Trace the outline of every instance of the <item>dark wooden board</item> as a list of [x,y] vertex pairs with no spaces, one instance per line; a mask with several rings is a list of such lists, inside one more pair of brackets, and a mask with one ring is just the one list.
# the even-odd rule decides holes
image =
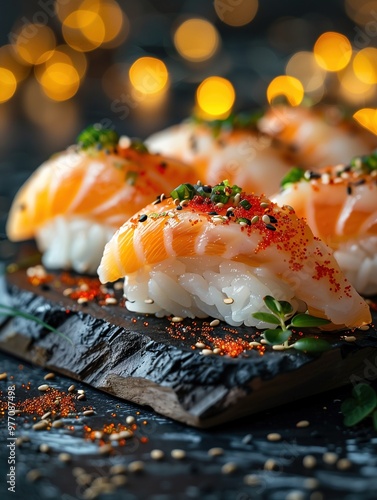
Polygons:
[[[333,348],[318,357],[293,350],[275,351],[268,346],[262,356],[257,349],[247,350],[236,358],[216,355],[204,356],[193,346],[205,329],[220,338],[225,335],[240,339],[253,340],[257,331],[247,327],[229,328],[225,323],[210,329],[208,320],[185,320],[177,326],[168,319],[134,314],[119,306],[100,306],[93,301],[82,307],[62,294],[63,287],[32,286],[27,279],[24,270],[3,277],[1,296],[1,302],[36,316],[69,337],[70,341],[38,324],[20,317],[4,319],[0,330],[0,349],[25,360],[66,375],[126,400],[152,407],[156,412],[196,427],[208,427],[311,395],[364,379],[369,362],[374,363],[377,352],[377,332],[373,326],[367,331],[345,332],[322,332],[321,336],[332,342]],[[343,335],[356,335],[356,342],[346,342]]]

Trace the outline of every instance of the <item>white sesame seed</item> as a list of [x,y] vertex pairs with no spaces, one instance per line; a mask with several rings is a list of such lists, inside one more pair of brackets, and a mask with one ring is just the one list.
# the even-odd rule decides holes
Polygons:
[[171,320],[173,323],[177,323],[183,321],[183,318],[178,316],[174,316],[174,318],[173,316]]
[[307,455],[303,457],[303,466],[308,469],[314,468],[316,466],[317,462],[316,458],[312,455]]
[[205,344],[201,342],[197,342],[195,345],[195,347],[202,349],[205,348]]
[[144,462],[139,460],[131,462],[128,464],[128,468],[129,472],[134,473],[140,472],[144,470]]
[[122,464],[116,464],[112,466],[111,467],[109,471],[111,475],[115,475],[122,474],[128,471],[126,465]]
[[270,206],[269,202],[261,202],[260,205],[261,208],[268,208]]
[[286,349],[284,345],[277,344],[279,345],[274,345],[273,344],[272,349],[278,351],[282,351]]
[[271,221],[270,217],[266,214],[262,216],[262,220],[265,224],[269,224]]
[[119,439],[128,439],[132,437],[133,437],[133,432],[129,430],[124,430],[120,432],[119,433]]
[[43,392],[48,390],[51,387],[47,384],[43,384],[39,386],[38,389],[38,390]]
[[208,450],[208,455],[213,457],[218,456],[220,456],[224,454],[224,452],[223,448],[219,447],[215,447]]
[[346,342],[350,342],[351,343],[356,341],[356,337],[354,336],[345,336],[344,339]]
[[237,469],[237,464],[233,462],[228,462],[224,464],[221,469],[221,473],[226,475],[234,473]]
[[114,297],[107,297],[105,300],[105,304],[108,305],[114,305],[118,303],[117,299]]
[[117,281],[119,282],[114,283],[113,287],[115,291],[116,290],[120,290],[123,289],[123,283],[121,281]]
[[46,443],[41,443],[39,447],[40,452],[44,453],[48,453],[50,450],[50,448],[48,444]]
[[0,374],[0,380],[6,380],[7,378],[7,374],[8,373],[4,372]]
[[102,455],[106,455],[112,452],[113,448],[111,444],[105,444],[101,446],[100,445],[99,452]]
[[352,464],[350,460],[346,458],[342,458],[340,459],[339,459],[336,465],[336,467],[340,470],[345,470],[349,469],[352,465]]
[[271,459],[267,459],[264,465],[264,469],[267,470],[271,471],[275,469],[277,465],[275,461],[276,460]]
[[338,459],[338,455],[336,453],[332,452],[327,452],[323,454],[323,460],[326,464],[331,465],[336,463]]
[[260,342],[254,341],[249,342],[249,345],[252,346],[257,346],[261,345]]
[[42,476],[41,472],[37,469],[33,469],[29,471],[28,472],[26,475],[27,480],[30,482],[34,482],[41,478]]
[[115,433],[110,434],[109,438],[111,442],[112,441],[118,441],[120,439],[119,434],[115,432]]
[[58,455],[58,458],[61,462],[66,463],[70,462],[71,460],[71,455],[69,453],[63,452]]
[[130,415],[131,416],[127,416],[126,419],[126,423],[130,425],[134,423],[135,423],[135,417]]
[[183,200],[178,204],[183,207],[188,205],[189,204],[189,200],[185,199],[186,200]]
[[149,304],[153,304],[154,302],[154,300],[149,298],[148,298],[144,300],[144,303]]
[[315,478],[306,478],[303,484],[304,488],[309,489],[314,489],[319,487],[319,481]]
[[77,303],[80,304],[84,304],[88,302],[88,299],[84,297],[81,297],[77,299]]
[[95,439],[101,439],[103,436],[103,432],[101,431],[95,431],[94,434]]
[[370,329],[370,326],[368,325],[363,325],[357,328],[359,329],[357,330],[366,331]]
[[125,136],[127,135],[122,135],[119,139],[119,140],[118,144],[120,148],[125,149],[129,148],[131,146],[132,142],[130,138],[131,137]]
[[51,426],[54,428],[61,428],[63,425],[63,421],[61,420],[56,420],[52,422]]
[[281,435],[278,433],[269,433],[267,436],[267,440],[272,441],[280,441],[281,439]]
[[305,496],[303,492],[297,490],[293,490],[286,495],[285,500],[304,500]]
[[88,291],[89,289],[89,285],[85,283],[84,283],[80,285],[80,290],[83,291]]
[[202,355],[205,356],[213,355],[215,353],[210,349],[203,349],[201,352]]
[[213,354],[220,354],[222,352],[220,348],[214,348],[213,350]]
[[302,420],[296,423],[296,425],[297,428],[304,428],[309,426],[310,424],[311,423],[307,420]]
[[51,372],[49,373],[48,373],[44,376],[44,380],[48,380],[53,379],[55,378],[55,374]]
[[249,475],[245,475],[243,479],[244,484],[248,485],[249,486],[256,486],[260,484],[260,479],[257,475],[253,474],[247,474]]
[[95,413],[94,410],[90,409],[83,412],[84,417],[85,416],[90,416],[94,414]]
[[220,202],[219,202],[215,204],[215,207],[218,209],[220,209],[224,207],[224,204]]
[[41,420],[43,420],[48,419],[51,415],[51,411],[49,411],[42,415]]
[[75,385],[73,384],[68,387],[68,392],[72,392],[75,391]]
[[260,342],[262,344],[268,344],[268,341],[266,339],[262,338]]
[[78,389],[77,392],[79,394],[85,394],[85,390],[81,389]]
[[220,324],[220,320],[216,319],[215,319],[210,322],[210,326],[213,327],[218,326]]
[[184,450],[180,449],[173,449],[172,451],[171,449],[171,454],[172,458],[179,460],[181,460],[185,458],[186,457],[186,453]]
[[154,460],[162,460],[164,457],[164,452],[161,450],[157,449],[153,449],[150,453],[151,458]]
[[230,297],[225,298],[223,300],[224,304],[225,304],[229,305],[234,303],[234,299]]
[[257,216],[253,216],[251,220],[251,223],[254,224],[258,222],[259,220],[259,216],[255,215]]
[[243,227],[247,226],[247,223],[243,221],[241,221],[240,220],[239,225]]

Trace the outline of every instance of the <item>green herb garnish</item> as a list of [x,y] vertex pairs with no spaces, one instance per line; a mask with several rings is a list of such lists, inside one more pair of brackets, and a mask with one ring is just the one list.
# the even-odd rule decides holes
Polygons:
[[299,167],[292,167],[289,171],[282,179],[280,184],[283,190],[284,189],[288,188],[291,184],[298,182],[303,179],[305,179],[305,170]]
[[90,148],[97,147],[101,149],[106,148],[113,149],[117,145],[119,140],[119,136],[116,131],[104,127],[100,124],[95,124],[89,126],[82,131],[77,138],[77,142],[81,149],[86,150]]
[[231,186],[227,180],[225,180],[214,187],[205,186],[198,184],[193,185],[188,183],[182,184],[176,188],[170,193],[173,199],[178,199],[179,201],[188,200],[192,200],[197,195],[204,198],[208,198],[214,203],[221,203],[225,204],[233,200],[236,195],[242,192],[241,188],[235,185]]
[[271,345],[282,345],[287,348],[294,348],[301,351],[310,352],[322,352],[331,348],[330,343],[325,340],[313,338],[302,338],[291,344],[288,343],[293,333],[291,328],[298,328],[317,327],[331,323],[326,319],[317,317],[304,313],[294,314],[292,305],[286,301],[279,301],[271,296],[267,296],[263,298],[266,308],[271,312],[257,312],[252,314],[253,317],[260,320],[278,326],[274,329],[266,329],[263,333],[265,340]]
[[224,119],[212,120],[204,120],[196,116],[193,116],[192,119],[194,122],[199,124],[204,123],[212,129],[213,136],[217,138],[223,130],[244,129],[256,129],[257,124],[261,117],[263,116],[264,112],[263,110],[256,110],[258,111],[235,113],[237,114],[232,114],[228,117]]
[[344,416],[344,425],[350,427],[359,423],[368,417],[372,417],[374,429],[377,430],[377,395],[374,389],[369,385],[365,383],[359,383],[354,388],[352,392],[352,397],[345,400],[341,406],[341,411]]
[[377,170],[377,150],[369,155],[360,156],[353,158],[350,164],[353,171],[359,172],[361,173],[370,174],[372,171]]
[[25,319],[30,320],[36,323],[50,331],[56,333],[66,340],[72,345],[73,345],[72,341],[65,335],[53,327],[41,320],[36,316],[33,315],[3,304],[0,304],[0,316],[15,317],[20,317]]

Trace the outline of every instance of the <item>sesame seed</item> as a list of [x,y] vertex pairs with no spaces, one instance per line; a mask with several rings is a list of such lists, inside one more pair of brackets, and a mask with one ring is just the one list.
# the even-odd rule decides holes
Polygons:
[[261,345],[260,342],[254,341],[249,342],[249,345],[252,346],[257,346]]
[[272,441],[280,441],[281,439],[281,435],[278,433],[269,433],[267,436],[267,440]]
[[159,198],[160,200],[161,203],[166,197],[164,193],[162,193]]
[[297,490],[293,490],[286,495],[285,500],[304,500],[305,496],[303,492]]
[[74,384],[70,385],[68,388],[68,392],[72,392],[75,391],[75,387],[76,388]]
[[116,464],[112,466],[111,465],[109,472],[112,476],[113,475],[123,474],[127,472],[127,468],[126,465],[122,464]]
[[58,455],[58,459],[62,462],[67,463],[71,461],[71,455],[69,453],[63,452]]
[[312,455],[307,455],[303,457],[303,465],[305,468],[310,469],[314,468],[316,466],[317,462],[316,458]]
[[151,459],[152,458],[154,460],[162,460],[164,457],[165,456],[163,451],[158,449],[155,449],[150,452]]
[[120,439],[119,434],[114,432],[115,433],[110,434],[109,438],[111,442],[112,441],[118,441]]
[[357,330],[366,331],[370,329],[370,326],[368,325],[363,325],[357,328],[359,329]]
[[349,469],[352,465],[351,461],[349,459],[345,458],[340,458],[342,459],[339,459],[336,465],[339,470],[345,470]]
[[204,356],[208,356],[214,354],[214,352],[210,349],[203,349],[201,352],[202,355]]
[[213,327],[218,326],[220,323],[221,322],[217,319],[215,319],[210,322],[210,326]]
[[260,342],[262,344],[268,344],[268,341],[266,339],[262,338]]
[[144,303],[149,304],[153,304],[154,302],[154,300],[149,298],[148,298],[144,300]]
[[177,205],[176,209],[178,210],[182,210],[183,207],[179,205]]
[[269,224],[270,222],[270,217],[266,214],[262,216],[262,220],[265,224]]
[[44,443],[42,443],[39,447],[40,452],[44,453],[48,453],[50,450],[50,448],[48,444]]
[[212,191],[212,189],[210,185],[204,185],[203,187],[203,191],[206,193],[211,193]]
[[354,336],[345,336],[344,339],[346,342],[350,342],[351,343],[356,341],[356,337]]
[[86,304],[88,303],[88,299],[84,297],[81,297],[77,299],[77,303],[80,304]]
[[103,436],[103,432],[101,431],[95,431],[94,434],[95,439],[101,439]]
[[234,303],[234,299],[230,297],[225,298],[223,300],[224,304],[228,304],[229,305]]
[[94,414],[95,413],[94,410],[90,409],[83,412],[84,417],[85,416],[90,416]]
[[288,205],[283,205],[283,207],[287,208],[289,211],[294,213],[295,211],[295,210],[292,206]]
[[205,344],[201,342],[197,342],[195,345],[195,347],[202,349],[205,348]]
[[129,472],[134,473],[142,472],[144,469],[144,462],[139,460],[131,462],[128,464],[128,468]]
[[178,204],[182,207],[187,206],[189,204],[189,200],[185,199],[186,200],[183,200]]
[[139,222],[145,222],[147,220],[148,216],[146,214],[142,214],[139,218]]
[[77,398],[79,401],[82,401],[86,399],[86,398],[85,394],[79,394]]
[[85,392],[86,391],[82,389],[78,389],[77,392],[79,394],[84,394]]
[[26,479],[30,482],[34,482],[41,478],[42,476],[41,472],[37,469],[33,469],[29,471],[28,472],[26,475]]
[[119,140],[118,144],[120,148],[125,149],[129,148],[131,146],[132,142],[129,136],[124,135],[120,137]]
[[38,390],[43,392],[48,390],[51,387],[47,384],[43,384],[39,386],[38,389]]
[[48,380],[53,379],[55,378],[55,374],[51,372],[49,373],[48,373],[44,376],[44,380]]
[[255,215],[257,216],[253,216],[251,220],[251,224],[254,224],[258,222],[259,220],[259,216]]
[[228,462],[224,464],[221,469],[221,473],[226,475],[234,473],[237,469],[237,464],[233,462]]
[[126,419],[126,423],[130,425],[134,423],[135,421],[135,417],[130,415],[131,416],[127,416]]
[[113,286],[114,290],[122,290],[123,288],[123,282],[119,281],[115,283],[114,284]]
[[99,452],[102,455],[107,455],[111,453],[113,449],[111,444],[106,444],[101,446],[100,445]]
[[264,469],[267,470],[272,471],[272,470],[276,469],[277,465],[275,461],[276,460],[271,459],[267,459],[264,465]]
[[224,452],[223,448],[219,447],[215,447],[208,450],[208,455],[213,457],[218,456],[220,456],[224,454]]
[[105,300],[105,304],[108,305],[116,305],[118,302],[116,298],[114,297],[107,297]]
[[174,316],[174,318],[173,316],[171,320],[173,323],[177,323],[183,321],[183,318],[178,316]]
[[224,207],[224,203],[218,202],[220,203],[216,203],[215,206],[216,208],[220,209]]
[[272,231],[276,231],[276,227],[271,224],[267,224],[269,223],[265,224],[265,227],[270,230]]
[[51,426],[54,428],[61,428],[63,425],[63,421],[61,420],[54,420],[56,421],[52,422]]
[[184,450],[180,449],[173,449],[172,451],[171,449],[171,454],[172,458],[179,460],[181,460],[185,458],[186,457],[186,453]]
[[260,205],[261,208],[268,208],[270,205],[270,203],[268,202],[261,202]]
[[272,349],[276,351],[282,351],[286,349],[284,345],[279,345],[280,344],[276,345],[272,345]]
[[45,430],[48,426],[49,425],[47,421],[45,420],[41,420],[33,425],[33,430]]
[[175,213],[173,211],[169,211],[168,214],[169,217],[171,218],[175,217]]
[[310,424],[311,423],[307,420],[302,420],[296,423],[296,425],[297,428],[304,428],[309,426]]
[[237,193],[234,198],[234,206],[238,206],[238,205],[240,201],[241,197],[240,193]]
[[222,352],[220,348],[214,348],[213,350],[213,354],[220,354]]
[[336,463],[338,459],[338,455],[335,453],[331,452],[327,452],[323,454],[323,460],[326,464],[331,465]]
[[0,380],[6,380],[7,378],[7,374],[8,373],[4,372],[0,374]]
[[129,430],[124,430],[120,432],[119,433],[119,439],[128,439],[133,437],[133,432]]
[[51,416],[51,412],[49,411],[42,415],[41,420],[44,420],[50,417]]
[[[174,204],[177,206],[181,205],[180,204],[180,200],[177,198],[175,199],[174,200]],[[160,203],[160,200],[158,200],[158,203]]]
[[249,486],[256,486],[260,484],[261,483],[260,479],[257,475],[253,474],[247,474],[249,475],[245,475],[243,479],[244,484],[248,485]]

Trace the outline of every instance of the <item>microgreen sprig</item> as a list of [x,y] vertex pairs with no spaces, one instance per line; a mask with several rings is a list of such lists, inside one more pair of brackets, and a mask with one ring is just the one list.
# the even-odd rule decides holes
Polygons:
[[322,352],[331,348],[330,343],[323,339],[309,338],[301,338],[289,345],[289,340],[293,333],[291,328],[306,328],[322,326],[331,323],[326,319],[317,317],[304,313],[295,314],[292,305],[286,301],[279,301],[271,296],[267,296],[263,298],[266,308],[271,312],[257,312],[252,314],[253,317],[267,323],[277,325],[275,329],[266,329],[262,334],[269,345],[283,345],[287,348],[295,348],[296,350],[308,352]]
[[368,155],[360,156],[353,158],[350,164],[352,169],[352,170],[363,173],[370,174],[372,171],[377,170],[377,150]]
[[282,189],[286,189],[293,184],[298,182],[302,180],[306,180],[305,174],[305,170],[299,167],[292,167],[285,175],[281,180],[280,185]]
[[50,331],[56,333],[66,340],[72,345],[73,345],[72,341],[65,335],[47,323],[39,319],[38,317],[28,313],[26,313],[15,308],[2,304],[0,304],[0,316],[15,317],[21,317],[25,319],[30,320],[36,323]]
[[82,131],[77,138],[77,142],[80,148],[84,150],[95,147],[105,148],[109,148],[113,149],[118,143],[119,139],[118,133],[114,130],[105,128],[100,124],[94,124],[89,126]]
[[206,186],[199,184],[188,184],[190,183],[181,184],[170,193],[173,199],[178,199],[179,201],[188,200],[192,200],[197,195],[204,198],[208,198],[214,203],[221,203],[225,204],[233,200],[236,195],[242,192],[242,188],[236,185],[231,185],[228,180],[225,180],[212,187]]
[[341,406],[341,411],[344,417],[344,425],[348,427],[354,426],[370,416],[372,418],[374,429],[377,430],[377,395],[374,389],[369,385],[365,383],[359,383],[354,388],[352,392],[352,397],[345,400]]

